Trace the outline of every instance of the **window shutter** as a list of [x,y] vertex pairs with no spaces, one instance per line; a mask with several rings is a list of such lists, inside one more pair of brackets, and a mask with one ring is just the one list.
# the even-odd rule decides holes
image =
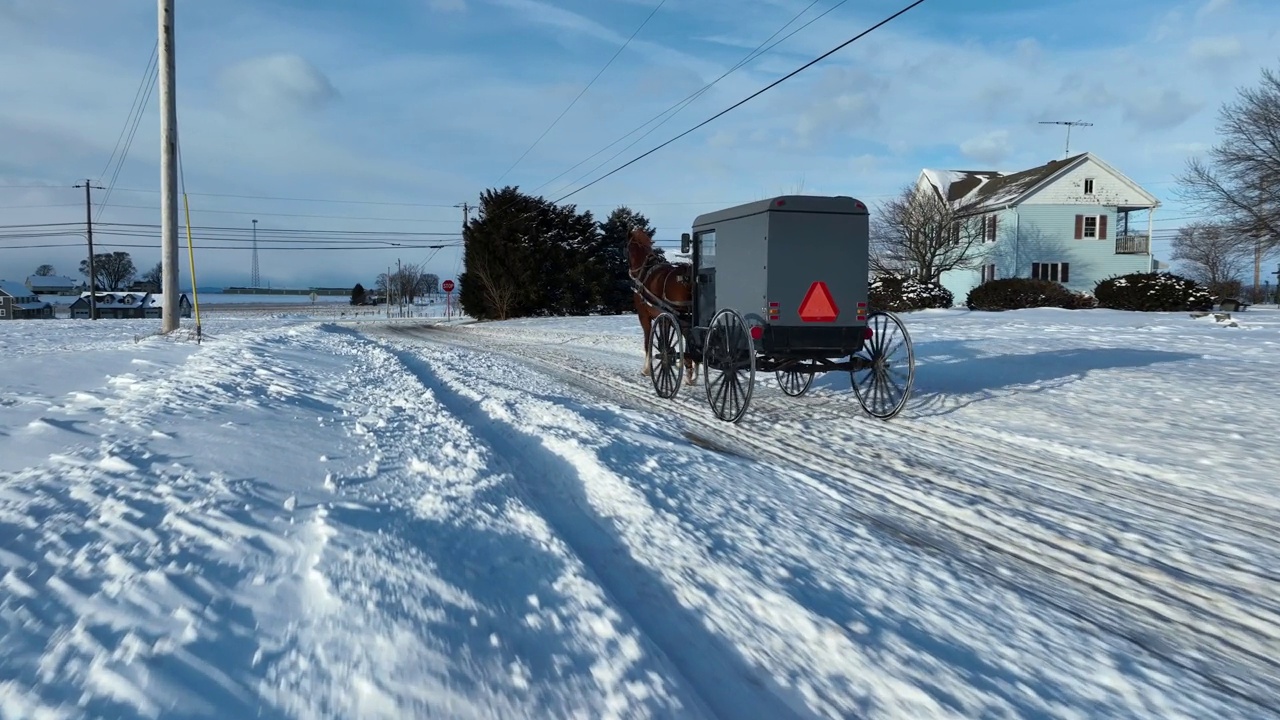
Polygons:
[[1061,272],[1060,274],[1062,283],[1066,283],[1069,282],[1069,263],[1063,262],[1061,265]]
[[1107,239],[1107,223],[1108,215],[1100,215],[1098,218],[1098,235],[1099,239]]
[[1040,263],[1032,263],[1031,275],[1033,279],[1040,279]]
[[989,222],[987,234],[987,240],[991,242],[995,242],[997,237],[997,227],[998,215],[992,214],[989,218]]
[[1075,239],[1083,239],[1084,219],[1084,215],[1075,215]]

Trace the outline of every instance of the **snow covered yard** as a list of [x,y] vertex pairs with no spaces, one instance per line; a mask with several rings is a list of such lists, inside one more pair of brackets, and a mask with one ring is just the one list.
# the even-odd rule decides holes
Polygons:
[[1280,312],[1250,309],[1235,328],[1185,315],[1037,310],[995,314],[935,310],[907,315],[918,355],[916,399],[889,424],[861,417],[846,377],[820,377],[809,397],[788,399],[766,378],[740,426],[714,421],[699,385],[663,402],[640,375],[639,325],[633,316],[470,324],[309,317],[304,307],[286,316],[206,316],[206,343],[150,336],[158,321],[0,322],[0,678],[0,717],[897,717],[1269,717],[1280,709],[1280,452],[1273,440],[1280,383]]

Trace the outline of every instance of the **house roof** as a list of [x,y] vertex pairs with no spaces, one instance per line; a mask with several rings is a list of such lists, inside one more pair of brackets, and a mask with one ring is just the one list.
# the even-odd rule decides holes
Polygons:
[[72,288],[78,284],[74,279],[63,276],[43,276],[33,275],[28,277],[26,282],[29,287],[55,287]]
[[1062,159],[1051,161],[1040,166],[1008,174],[997,171],[945,171],[925,169],[922,174],[948,202],[955,203],[962,212],[973,212],[992,209],[1014,203],[1044,182],[1090,157],[1088,152]]
[[41,310],[52,306],[47,302],[27,302],[25,303],[15,303],[15,307],[26,310]]
[[[163,303],[163,294],[148,294],[149,296],[145,306],[150,307],[162,307]],[[185,293],[180,293],[178,299],[179,304],[190,303]]]
[[0,280],[0,292],[11,297],[31,297],[34,293],[24,285],[16,282]]
[[921,175],[949,202],[955,204],[960,213],[965,214],[993,210],[1017,203],[1058,176],[1090,160],[1097,164],[1149,200],[1153,206],[1159,204],[1158,200],[1131,180],[1092,154],[1085,152],[1063,159],[1050,161],[1040,166],[1012,173],[993,171],[956,171],[925,169]]

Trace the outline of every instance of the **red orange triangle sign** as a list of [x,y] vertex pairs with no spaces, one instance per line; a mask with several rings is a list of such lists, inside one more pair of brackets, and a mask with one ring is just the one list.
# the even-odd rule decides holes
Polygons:
[[824,281],[816,281],[811,286],[805,296],[799,308],[799,317],[806,322],[832,322],[838,317],[839,311]]

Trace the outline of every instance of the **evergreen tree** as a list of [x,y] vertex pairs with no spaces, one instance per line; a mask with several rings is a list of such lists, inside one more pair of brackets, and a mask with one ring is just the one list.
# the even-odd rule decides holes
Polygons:
[[465,271],[459,275],[459,302],[464,312],[477,319],[505,319],[530,314],[531,286],[535,276],[534,236],[537,224],[535,216],[540,207],[536,199],[521,193],[515,187],[486,190],[481,196],[477,216],[464,227],[463,235]]
[[357,283],[352,290],[350,302],[351,305],[364,305],[366,298],[366,292],[361,283]]

